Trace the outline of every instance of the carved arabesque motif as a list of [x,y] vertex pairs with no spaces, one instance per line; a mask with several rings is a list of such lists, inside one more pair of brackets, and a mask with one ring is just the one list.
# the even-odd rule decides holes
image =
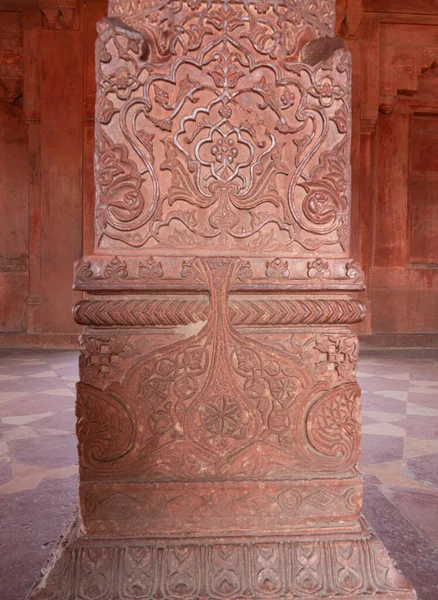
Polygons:
[[191,1],[173,3],[113,4],[111,18],[101,22],[97,55],[98,65],[97,132],[97,243],[103,248],[119,244],[135,247],[201,250],[239,250],[260,253],[275,249],[289,256],[326,247],[338,253],[347,250],[349,215],[349,137],[350,71],[348,51],[338,46],[323,52],[314,66],[300,60],[300,51],[310,46],[318,37],[330,34],[333,2],[272,4],[268,1],[236,4]]
[[[288,50],[289,55],[293,52],[292,42],[301,36],[308,27],[312,34],[318,36],[333,35],[336,15],[336,9],[335,0],[293,0],[286,6],[275,6],[278,16],[282,17],[282,22],[284,29],[283,36],[279,41],[279,45],[284,45]],[[156,24],[160,19],[159,11],[166,7],[169,2],[157,2],[157,0],[109,0],[109,15],[123,19],[127,24],[139,23],[143,25],[150,24]],[[272,3],[268,0],[262,0],[252,3],[257,14],[262,16],[268,12]],[[188,5],[193,11],[199,10],[206,2],[201,0],[192,0]]]

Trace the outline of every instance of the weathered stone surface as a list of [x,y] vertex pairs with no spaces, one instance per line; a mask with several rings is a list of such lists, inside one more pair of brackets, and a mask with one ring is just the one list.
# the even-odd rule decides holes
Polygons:
[[364,289],[363,271],[349,256],[350,172],[350,57],[342,42],[333,39],[334,1],[205,3],[197,0],[178,3],[117,0],[110,5],[110,16],[100,22],[97,49],[96,199],[95,250],[76,264],[75,286],[91,295],[74,309],[77,321],[91,327],[81,338],[80,379],[76,404],[80,476],[80,522],[65,536],[50,566],[32,593],[32,598],[185,598],[352,597],[415,598],[414,593],[361,519],[362,486],[357,469],[360,434],[360,390],[356,382],[357,340],[347,325],[363,318],[364,307],[345,293]]

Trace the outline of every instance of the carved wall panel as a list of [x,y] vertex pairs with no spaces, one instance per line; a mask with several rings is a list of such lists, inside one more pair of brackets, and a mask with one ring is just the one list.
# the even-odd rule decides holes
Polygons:
[[364,288],[364,274],[349,254],[351,69],[349,53],[333,34],[334,1],[239,2],[187,0],[156,3],[151,0],[116,0],[110,4],[109,17],[100,22],[97,49],[96,190],[95,250],[76,263],[75,287],[90,294],[74,308],[75,321],[90,328],[81,337],[80,377],[76,406],[80,480],[80,515],[36,589],[33,598],[274,598],[349,598],[414,599],[410,585],[395,571],[385,550],[361,519],[362,485],[358,470],[360,434],[360,389],[355,380],[359,342],[348,326],[364,318],[365,308],[353,294]]

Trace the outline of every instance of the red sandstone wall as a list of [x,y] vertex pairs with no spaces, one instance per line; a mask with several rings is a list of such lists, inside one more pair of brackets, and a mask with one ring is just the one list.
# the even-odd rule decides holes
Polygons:
[[358,133],[354,138],[353,167],[356,171],[353,181],[353,203],[358,244],[358,255],[368,276],[368,297],[371,315],[362,331],[366,333],[438,333],[438,162],[438,72],[435,68],[438,60],[438,2],[415,0],[406,4],[392,0],[350,0],[339,4],[339,29],[351,46],[355,76],[353,80],[355,117]]
[[[9,10],[0,12],[0,112],[0,152],[2,171],[0,182],[0,201],[2,218],[0,225],[0,317],[1,346],[19,344],[73,345],[80,330],[71,317],[71,308],[81,295],[72,291],[72,264],[87,248],[90,230],[94,191],[92,187],[92,164],[94,85],[94,42],[96,21],[106,14],[106,2],[89,1],[85,3],[66,0],[53,9],[54,2],[19,0],[2,4]],[[68,9],[76,4],[75,11]]]
[[[71,319],[71,308],[80,296],[71,289],[73,260],[92,249],[93,180],[94,46],[96,21],[106,14],[106,0],[59,0],[57,7],[52,0],[4,0],[0,2],[0,148],[2,175],[0,182],[0,333],[0,344],[73,344],[79,329]],[[412,0],[401,14],[399,1],[391,0],[339,0],[338,29],[348,42],[353,56],[353,251],[367,272],[370,316],[361,329],[362,333],[437,333],[438,325],[438,91],[438,2]]]
[[22,104],[23,76],[24,71],[23,48],[23,32],[22,15],[17,12],[4,12],[0,18],[0,57],[2,58],[0,68],[0,163],[1,167],[0,186],[0,212],[2,216],[0,238],[0,289],[4,291],[0,295],[0,330],[5,331],[23,330],[26,324],[25,315],[26,308],[28,271],[28,226],[27,177],[28,165],[27,130]]

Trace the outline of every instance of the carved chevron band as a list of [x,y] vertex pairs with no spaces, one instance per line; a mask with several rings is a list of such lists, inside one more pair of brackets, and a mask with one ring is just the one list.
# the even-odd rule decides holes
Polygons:
[[[211,307],[206,299],[132,299],[128,300],[83,300],[74,307],[74,317],[77,323],[84,325],[105,327],[172,326],[185,325],[207,320]],[[231,300],[229,302],[229,313],[232,325],[251,325],[334,324],[349,324],[362,321],[365,316],[365,306],[357,300],[339,299],[297,299],[293,300],[275,299],[253,300]]]
[[346,324],[360,322],[365,318],[365,307],[360,301],[343,299],[335,300],[322,299],[272,300],[260,300],[230,301],[229,306],[231,322],[235,325],[276,325],[299,324]]
[[202,299],[179,299],[115,300],[81,301],[73,308],[73,314],[77,323],[85,325],[104,326],[177,326],[207,320],[210,310],[209,301]]

